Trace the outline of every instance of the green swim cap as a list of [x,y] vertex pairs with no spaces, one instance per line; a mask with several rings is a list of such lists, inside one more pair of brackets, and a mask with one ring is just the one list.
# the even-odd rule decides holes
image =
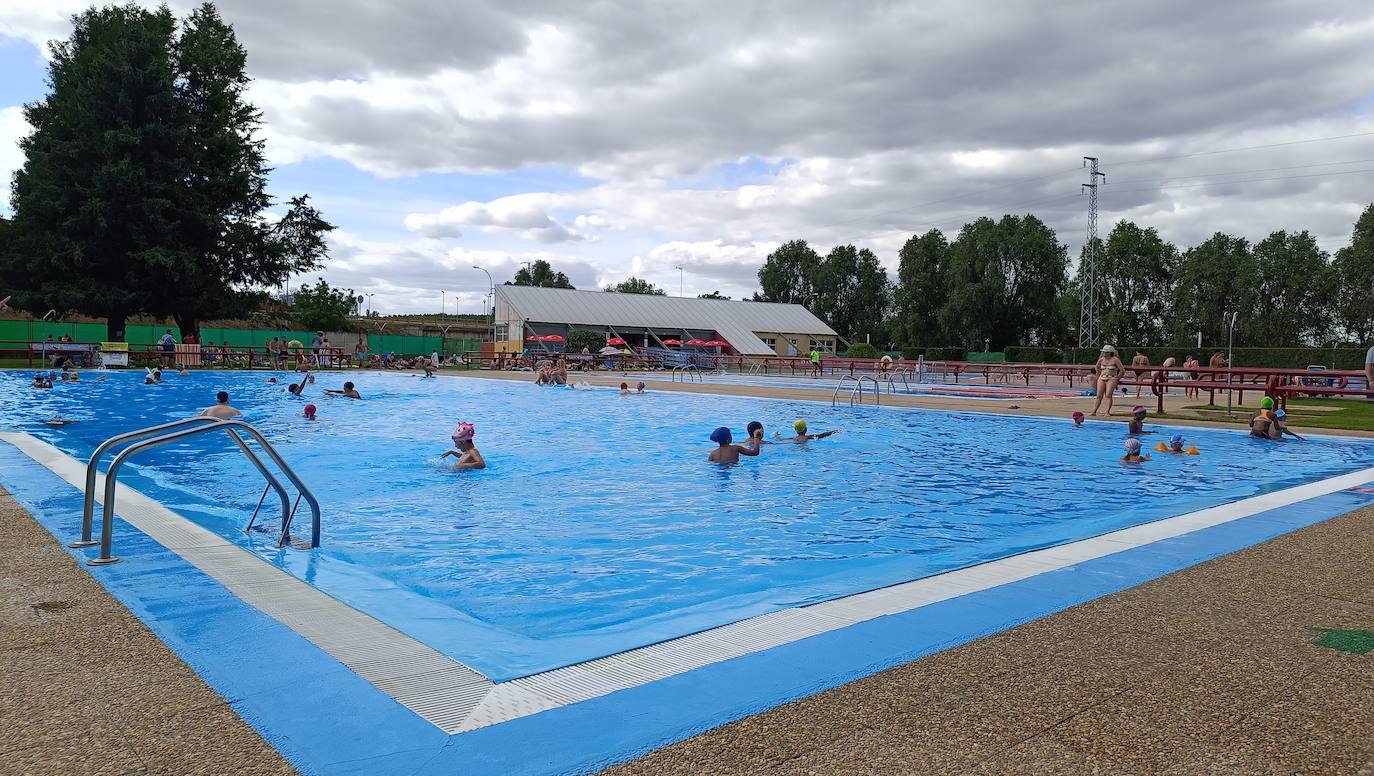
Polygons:
[[807,423],[803,420],[796,420],[793,425],[794,430],[798,433],[805,433],[807,429]]
[[1271,397],[1266,396],[1262,399],[1260,404],[1261,408],[1265,409],[1269,409],[1273,407],[1274,403]]

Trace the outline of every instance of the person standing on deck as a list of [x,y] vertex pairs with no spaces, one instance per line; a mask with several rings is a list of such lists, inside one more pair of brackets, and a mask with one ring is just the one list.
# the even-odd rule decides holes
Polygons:
[[1115,348],[1110,345],[1103,345],[1099,357],[1093,366],[1096,379],[1096,402],[1093,410],[1090,414],[1095,417],[1102,405],[1103,400],[1106,399],[1106,414],[1110,415],[1114,399],[1114,394],[1120,378],[1124,371],[1124,367]]
[[[1367,351],[1364,367],[1364,372],[1367,380],[1366,391],[1374,391],[1374,346]],[[1374,394],[1365,397],[1368,399],[1374,399]]]
[[174,365],[175,359],[175,340],[169,328],[159,340],[159,347],[161,354],[161,362],[164,367],[170,367]]
[[809,353],[812,369],[811,369],[813,378],[822,376],[821,361],[821,357],[819,351],[813,346]]
[[[1149,357],[1137,350],[1132,360],[1132,367],[1147,367],[1151,365]],[[1142,377],[1146,377],[1150,374],[1149,370],[1137,368],[1133,370],[1137,383],[1137,391],[1136,398],[1140,398],[1142,386]]]

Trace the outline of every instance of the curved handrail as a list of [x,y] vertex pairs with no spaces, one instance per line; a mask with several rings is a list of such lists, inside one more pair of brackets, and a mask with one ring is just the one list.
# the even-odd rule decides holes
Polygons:
[[[275,449],[255,427],[240,420],[217,420],[215,424],[193,427],[135,443],[118,454],[112,462],[106,476],[101,528],[100,555],[87,561],[90,566],[118,562],[111,554],[115,493],[119,468],[133,455],[143,450],[159,446],[187,437],[211,431],[227,430],[243,450],[247,447],[234,431],[240,430],[252,436],[273,461],[294,485],[309,504],[312,512],[312,528],[311,547],[318,547],[320,539],[320,507],[315,496]],[[288,538],[292,514],[288,506],[284,511],[284,520],[278,546],[283,546]],[[270,481],[274,478],[254,455],[250,455]],[[279,491],[287,502],[283,488]]]
[[81,539],[67,544],[73,548],[93,546],[98,543],[92,538],[95,485],[98,469],[98,462],[102,455],[114,446],[122,442],[153,435],[160,432],[195,424],[218,422],[218,418],[202,416],[177,420],[132,431],[107,439],[94,450],[87,464],[85,476],[85,495],[83,503],[82,530]]
[[838,395],[841,389],[847,380],[852,380],[859,383],[859,378],[849,374],[843,374],[838,381],[834,392],[832,395],[832,407],[837,405]]
[[873,391],[875,399],[875,405],[880,407],[881,401],[881,385],[877,379],[870,375],[862,375],[854,378],[857,384],[850,396],[850,407],[854,406],[856,397],[859,405],[862,405],[863,387],[865,381],[869,381],[873,383],[874,387]]

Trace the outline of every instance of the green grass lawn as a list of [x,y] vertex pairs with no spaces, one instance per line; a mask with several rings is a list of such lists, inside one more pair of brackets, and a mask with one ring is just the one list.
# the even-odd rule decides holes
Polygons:
[[[1374,431],[1374,401],[1355,399],[1303,399],[1289,401],[1287,406],[1288,422],[1300,434],[1303,427],[1351,430]],[[1196,412],[1208,420],[1223,422],[1231,421],[1242,424],[1246,423],[1255,411],[1252,407],[1236,409],[1234,418],[1228,418],[1224,406],[1196,405],[1183,408]]]

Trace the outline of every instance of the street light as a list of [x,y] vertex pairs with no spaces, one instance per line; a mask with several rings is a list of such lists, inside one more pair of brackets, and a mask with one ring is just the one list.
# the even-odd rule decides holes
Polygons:
[[[490,289],[489,294],[492,298],[491,323],[491,340],[493,344],[493,352],[496,346],[495,334],[494,297],[494,281],[491,276],[490,272],[479,266],[473,264],[472,268],[482,271],[487,275],[489,282]],[[486,306],[484,301],[484,315],[486,312]]]
[[1232,392],[1230,388],[1232,380],[1233,368],[1232,354],[1233,348],[1233,334],[1238,316],[1238,311],[1234,311],[1230,315],[1228,330],[1228,340],[1227,363],[1228,372],[1227,379],[1228,417],[1233,414],[1232,405]]
[[441,289],[441,317],[446,315],[446,291]]
[[683,265],[675,265],[675,268],[679,270],[680,278],[679,297],[683,296],[683,276],[684,269]]
[[372,300],[374,296],[374,293],[368,293],[366,295],[368,303],[368,314],[370,315],[372,309]]

